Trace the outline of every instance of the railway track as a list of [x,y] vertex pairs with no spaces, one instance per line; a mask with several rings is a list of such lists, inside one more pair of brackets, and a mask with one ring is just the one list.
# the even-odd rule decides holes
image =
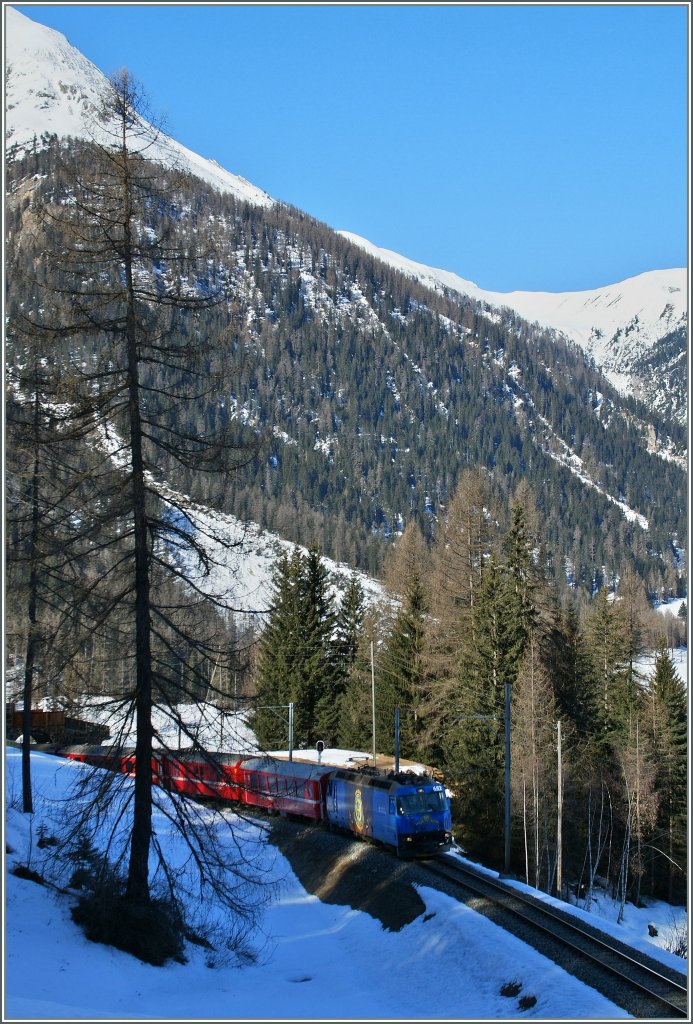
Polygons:
[[427,871],[450,884],[451,891],[465,892],[465,902],[524,941],[637,1018],[689,1019],[686,976],[677,972],[558,909],[455,861],[450,856],[442,855],[424,864]]

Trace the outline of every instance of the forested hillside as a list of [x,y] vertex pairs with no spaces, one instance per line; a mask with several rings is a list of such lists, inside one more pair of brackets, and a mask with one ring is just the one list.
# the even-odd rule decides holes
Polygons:
[[[306,214],[279,204],[269,208],[247,205],[188,176],[166,202],[150,209],[144,230],[159,232],[173,222],[179,235],[207,255],[207,277],[188,282],[202,292],[224,281],[230,300],[207,311],[204,332],[244,356],[244,372],[225,402],[212,403],[201,396],[193,412],[195,430],[210,432],[229,419],[242,420],[264,437],[260,455],[220,487],[199,468],[161,464],[162,474],[199,500],[213,503],[299,542],[318,542],[326,554],[379,574],[387,541],[414,520],[429,540],[435,536],[463,467],[485,467],[503,505],[522,478],[530,484],[546,523],[546,550],[554,576],[590,591],[632,566],[653,595],[677,594],[686,532],[686,477],[684,459],[660,458],[685,454],[685,429],[616,394],[587,362],[580,350],[508,313],[503,316],[455,294],[429,290],[373,258]],[[58,141],[8,167],[8,315],[27,305],[26,280],[32,266],[42,274],[40,252],[33,249],[32,207],[41,198],[61,191]]]
[[[685,593],[686,482],[683,429],[615,393],[578,349],[514,316],[414,282],[295,208],[250,205],[174,168],[145,159],[157,129],[139,117],[139,85],[124,71],[113,78],[96,122],[108,136],[101,144],[52,139],[7,167],[6,435],[9,604],[5,620],[24,679],[23,810],[31,813],[29,711],[37,696],[65,709],[100,696],[136,731],[136,764],[127,875],[114,866],[114,902],[105,914],[96,885],[95,910],[102,926],[126,913],[125,930],[139,931],[142,907],[162,927],[151,874],[154,743],[198,744],[198,731],[181,708],[225,706],[240,693],[261,746],[278,746],[286,724],[277,709],[294,708],[298,742],[363,746],[375,716],[380,750],[392,749],[394,711],[400,711],[402,753],[438,766],[453,792],[458,835],[472,853],[498,865],[504,838],[528,882],[555,891],[559,828],[575,836],[565,881],[592,886],[599,872],[623,898],[646,891],[678,898],[686,883],[686,699],[659,626],[650,619],[652,597]],[[204,585],[212,569],[210,535],[196,526],[192,502],[254,521],[307,548],[279,558],[268,621],[240,637],[232,592],[210,594]],[[181,799],[177,821],[205,887],[230,914],[239,911],[207,828],[190,802]],[[323,561],[324,554],[383,578],[383,599],[367,606],[355,574],[336,601]],[[109,813],[104,789],[82,807],[70,841]],[[510,719],[512,723],[512,837],[503,833],[502,806]],[[653,679],[643,679],[636,662],[646,648],[657,650]],[[565,759],[559,777],[554,744],[559,722]],[[167,730],[154,725],[154,708],[166,715]],[[556,794],[566,788],[560,826]]]

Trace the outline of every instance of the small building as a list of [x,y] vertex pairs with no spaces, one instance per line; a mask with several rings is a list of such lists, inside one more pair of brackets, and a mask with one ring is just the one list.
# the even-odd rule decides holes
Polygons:
[[[32,741],[38,743],[83,744],[100,744],[111,737],[109,727],[69,716],[62,710],[49,711],[38,709],[31,709],[31,731]],[[6,706],[6,739],[15,740],[22,735],[24,727],[24,711],[17,708],[15,702],[8,702]]]

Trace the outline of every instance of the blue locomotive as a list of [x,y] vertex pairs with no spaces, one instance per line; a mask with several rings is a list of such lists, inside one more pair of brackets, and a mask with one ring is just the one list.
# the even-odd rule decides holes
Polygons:
[[429,856],[447,849],[452,842],[452,823],[450,805],[444,786],[430,777],[404,773],[376,774],[339,769],[328,776],[325,798],[326,817],[330,827],[345,829],[363,838],[368,838],[395,848],[399,857]]

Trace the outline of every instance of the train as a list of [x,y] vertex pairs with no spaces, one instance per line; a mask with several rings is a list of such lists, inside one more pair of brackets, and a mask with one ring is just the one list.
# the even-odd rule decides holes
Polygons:
[[[200,800],[213,800],[320,823],[332,831],[340,831],[391,849],[401,858],[429,857],[448,849],[452,843],[452,821],[450,803],[444,784],[431,776],[410,771],[383,771],[368,767],[352,769],[252,754],[154,750],[152,757],[152,783],[165,790]],[[135,775],[135,748],[77,745],[49,749],[60,756],[127,775]]]

